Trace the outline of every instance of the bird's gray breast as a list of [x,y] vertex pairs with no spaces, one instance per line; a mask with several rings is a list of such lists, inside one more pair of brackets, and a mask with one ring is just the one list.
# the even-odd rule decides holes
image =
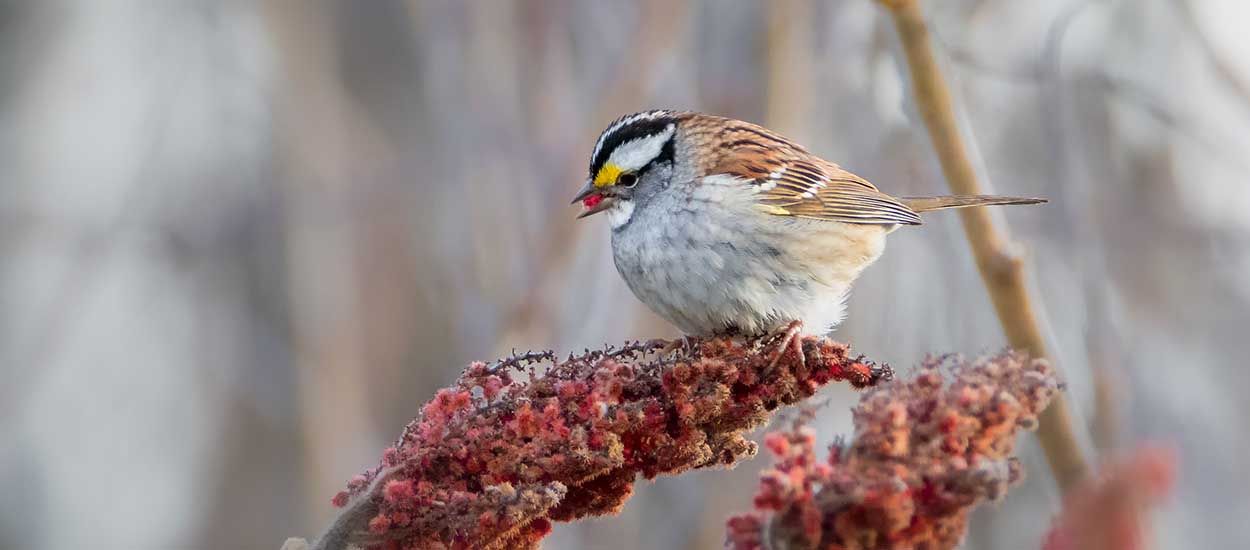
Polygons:
[[805,293],[811,281],[784,267],[787,260],[778,239],[784,239],[776,227],[766,227],[756,213],[741,211],[752,206],[743,187],[711,187],[703,184],[695,194],[678,188],[636,208],[629,223],[613,231],[612,244],[616,268],[633,293],[654,311],[688,333],[705,334],[733,326],[747,330],[767,329],[780,315],[772,306],[778,293]]

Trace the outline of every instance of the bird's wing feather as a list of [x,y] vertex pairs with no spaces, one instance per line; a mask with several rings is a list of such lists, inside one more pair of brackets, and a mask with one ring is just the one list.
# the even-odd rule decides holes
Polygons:
[[829,162],[814,156],[798,145],[764,130],[765,135],[754,128],[745,128],[740,136],[726,135],[725,152],[712,167],[709,173],[730,175],[749,181],[757,195],[757,201],[762,210],[771,214],[858,224],[921,224],[918,214],[893,197],[879,191],[869,182]]

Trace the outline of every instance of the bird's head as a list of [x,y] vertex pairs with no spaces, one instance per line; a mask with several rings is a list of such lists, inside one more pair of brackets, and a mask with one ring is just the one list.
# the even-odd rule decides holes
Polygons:
[[679,118],[676,112],[665,110],[652,110],[625,116],[615,121],[600,135],[592,154],[587,181],[573,200],[574,204],[582,202],[583,210],[579,218],[607,211],[609,222],[615,230],[630,221],[637,201],[644,199],[665,186],[670,175],[675,152],[674,142]]

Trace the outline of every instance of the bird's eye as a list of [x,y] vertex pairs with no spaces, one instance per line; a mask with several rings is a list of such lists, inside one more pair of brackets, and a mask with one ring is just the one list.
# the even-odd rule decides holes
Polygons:
[[638,182],[638,178],[637,174],[633,173],[624,173],[619,176],[617,181],[617,185],[623,186],[627,188],[633,188]]

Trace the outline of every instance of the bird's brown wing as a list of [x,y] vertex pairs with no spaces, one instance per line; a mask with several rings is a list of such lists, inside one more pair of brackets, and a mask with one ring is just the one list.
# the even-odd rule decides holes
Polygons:
[[746,137],[727,136],[724,153],[707,173],[729,175],[749,181],[758,196],[757,201],[762,210],[771,214],[856,224],[921,224],[920,216],[896,199],[879,191],[869,182],[831,163],[815,156],[796,144],[753,125],[742,130]]

